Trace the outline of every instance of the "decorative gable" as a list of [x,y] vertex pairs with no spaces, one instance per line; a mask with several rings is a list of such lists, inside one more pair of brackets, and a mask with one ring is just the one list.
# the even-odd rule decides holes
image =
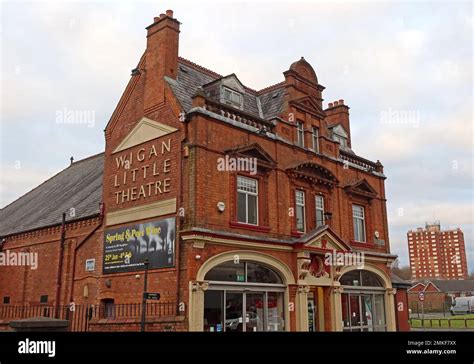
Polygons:
[[251,158],[257,158],[257,167],[262,167],[266,169],[273,169],[276,165],[276,163],[270,155],[257,143],[254,143],[246,145],[240,146],[224,151],[228,154],[236,157]]
[[314,248],[326,250],[347,251],[352,251],[352,248],[347,244],[332,231],[328,227],[328,229],[317,235],[308,240],[304,245],[305,248]]
[[313,96],[308,95],[301,98],[290,101],[289,104],[295,107],[317,116],[323,119],[327,116],[326,115],[320,105],[320,100]]
[[287,172],[290,177],[307,180],[309,182],[315,184],[322,184],[327,186],[330,188],[334,187],[338,182],[336,176],[328,169],[324,167],[313,162],[300,162],[295,165],[292,165],[286,169]]
[[179,130],[168,125],[143,117],[126,137],[122,141],[115,149],[112,153],[116,153],[154,139],[156,139],[166,135],[174,132]]
[[347,194],[357,195],[368,199],[371,200],[377,196],[377,191],[368,183],[366,179],[362,179],[354,182],[345,186],[344,188]]

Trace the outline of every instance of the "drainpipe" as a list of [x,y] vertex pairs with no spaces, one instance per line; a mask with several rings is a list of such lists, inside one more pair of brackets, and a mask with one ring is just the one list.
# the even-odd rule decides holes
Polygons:
[[65,238],[66,213],[62,213],[61,234],[60,238],[59,257],[57,275],[57,282],[55,302],[56,307],[55,318],[59,318],[60,304],[59,300],[60,302],[61,281],[61,277],[63,261],[64,248]]
[[74,284],[75,274],[76,262],[77,252],[82,245],[101,227],[103,223],[104,211],[104,203],[100,203],[100,206],[99,211],[100,209],[99,218],[99,224],[90,231],[78,244],[76,243],[73,254],[72,269],[71,278],[71,282],[70,297],[69,302],[73,303],[74,299]]
[[[180,150],[180,170],[179,197],[179,201],[181,206],[178,206],[178,215],[176,219],[177,223],[175,229],[175,248],[175,257],[177,272],[176,277],[177,281],[176,286],[177,290],[176,315],[179,316],[180,314],[180,282],[181,275],[180,272],[180,246],[181,242],[180,235],[178,232],[178,225],[181,231],[181,218],[179,215],[180,207],[185,207],[181,205],[184,203],[183,194],[183,177],[184,161],[183,146],[188,140],[188,121],[190,120],[185,120],[184,125],[184,137],[181,141]],[[185,216],[182,218],[184,219],[187,213],[185,209]]]

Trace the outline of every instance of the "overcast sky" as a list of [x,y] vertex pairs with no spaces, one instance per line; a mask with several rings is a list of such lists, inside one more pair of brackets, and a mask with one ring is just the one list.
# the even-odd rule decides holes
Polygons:
[[[67,166],[71,155],[77,160],[104,151],[103,131],[146,45],[146,26],[167,9],[173,9],[176,18],[181,22],[180,55],[224,75],[234,72],[245,85],[257,89],[282,81],[282,72],[302,56],[313,65],[320,83],[325,86],[324,103],[343,98],[350,107],[353,151],[366,158],[381,161],[385,167],[391,248],[400,258],[402,265],[408,264],[406,232],[433,220],[440,220],[443,227],[461,227],[465,234],[470,271],[474,270],[473,211],[473,117],[472,73],[473,11],[471,2],[291,2],[255,1],[249,2],[186,2],[168,1],[140,2],[133,1],[115,2],[98,1],[66,2],[1,2],[1,49],[0,208],[6,205]],[[69,124],[63,119],[72,111],[82,123]]]

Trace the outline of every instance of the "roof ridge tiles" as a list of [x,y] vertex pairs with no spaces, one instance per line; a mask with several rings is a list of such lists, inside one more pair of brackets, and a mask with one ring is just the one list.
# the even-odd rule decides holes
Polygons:
[[203,72],[212,77],[216,77],[216,79],[224,77],[224,76],[220,74],[202,66],[194,62],[182,57],[178,57],[179,61],[180,61],[191,67],[195,68],[195,69]]

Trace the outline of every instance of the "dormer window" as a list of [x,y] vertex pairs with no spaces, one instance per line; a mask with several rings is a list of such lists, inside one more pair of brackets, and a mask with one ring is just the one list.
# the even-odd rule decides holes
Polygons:
[[333,135],[333,140],[337,142],[343,147],[347,147],[347,138],[343,136],[339,135],[335,133]]
[[339,143],[341,147],[346,148],[348,148],[348,139],[349,135],[342,125],[338,123],[338,125],[331,127],[331,131],[332,138],[334,141]]
[[223,90],[224,98],[224,102],[227,104],[231,105],[240,109],[242,106],[242,95],[239,93],[224,86]]

